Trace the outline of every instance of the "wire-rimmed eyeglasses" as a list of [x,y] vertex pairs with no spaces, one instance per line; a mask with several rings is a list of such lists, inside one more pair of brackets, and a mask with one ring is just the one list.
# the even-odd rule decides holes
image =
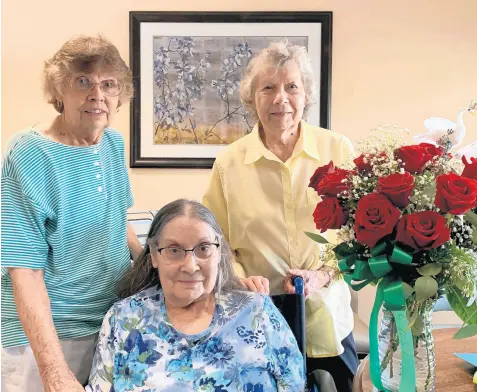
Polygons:
[[67,78],[69,81],[72,88],[79,92],[85,93],[89,92],[97,85],[99,85],[102,92],[106,95],[114,97],[120,95],[123,88],[122,84],[117,81],[113,79],[107,79],[100,82],[96,82],[89,78],[85,76],[79,76],[75,78]]
[[184,260],[186,256],[187,252],[191,252],[196,259],[201,261],[205,261],[209,260],[215,251],[219,248],[220,244],[216,243],[203,242],[197,245],[191,249],[185,249],[176,245],[169,246],[167,247],[157,248],[157,251],[169,261],[180,262]]

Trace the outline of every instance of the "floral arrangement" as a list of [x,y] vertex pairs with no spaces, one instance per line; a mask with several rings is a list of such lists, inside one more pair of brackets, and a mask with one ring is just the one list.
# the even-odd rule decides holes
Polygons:
[[317,169],[310,180],[310,185],[322,199],[317,205],[313,215],[316,227],[322,234],[328,230],[338,230],[338,244],[331,244],[320,234],[306,233],[311,239],[325,245],[325,257],[335,257],[347,283],[357,291],[368,284],[377,285],[377,292],[370,323],[370,354],[371,376],[375,386],[380,386],[380,375],[384,365],[377,358],[378,313],[382,305],[393,313],[397,327],[402,353],[412,360],[402,362],[402,383],[407,373],[407,390],[416,390],[413,349],[424,330],[423,310],[431,310],[437,299],[445,293],[450,305],[465,324],[453,338],[464,338],[477,334],[477,158],[455,157],[449,152],[452,145],[447,136],[441,137],[435,144],[427,143],[408,145],[404,142],[406,131],[390,127],[380,127],[372,132],[372,136],[362,143],[360,156],[343,167],[337,167],[331,162]]

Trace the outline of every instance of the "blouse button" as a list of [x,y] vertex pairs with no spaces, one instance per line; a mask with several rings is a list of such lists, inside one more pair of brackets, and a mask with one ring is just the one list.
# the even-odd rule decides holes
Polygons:
[[95,162],[94,163],[95,166],[99,166],[100,164],[101,163],[97,161]]
[[103,189],[100,185],[98,188],[98,192],[102,192]]
[[101,178],[101,175],[100,174],[96,174],[96,178],[99,179]]

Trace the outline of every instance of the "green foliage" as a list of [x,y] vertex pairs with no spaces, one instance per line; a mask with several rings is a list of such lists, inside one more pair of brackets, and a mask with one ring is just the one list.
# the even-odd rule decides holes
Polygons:
[[305,232],[306,235],[315,242],[319,243],[320,244],[327,244],[329,243],[326,238],[318,234],[309,232]]
[[417,301],[423,301],[433,296],[437,293],[438,288],[438,284],[436,280],[429,276],[422,276],[416,280],[415,286],[416,296]]
[[453,337],[455,339],[462,339],[470,337],[477,335],[477,324],[470,324],[472,325],[467,325],[459,330]]
[[419,268],[417,268],[417,271],[423,276],[435,276],[441,272],[442,270],[442,265],[438,263],[429,263],[431,264],[426,264]]
[[450,305],[457,315],[464,323],[469,324],[477,324],[477,305],[475,302],[469,306],[467,306],[468,298],[466,298],[458,288],[454,286],[449,286],[447,289],[447,298]]

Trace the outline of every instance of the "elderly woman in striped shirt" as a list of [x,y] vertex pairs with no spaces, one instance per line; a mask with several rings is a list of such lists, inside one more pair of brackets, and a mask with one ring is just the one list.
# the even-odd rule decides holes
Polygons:
[[18,133],[10,142],[3,162],[1,178],[1,199],[2,317],[1,321],[2,343],[2,391],[83,391],[92,363],[94,344],[104,316],[115,300],[115,285],[130,264],[130,253],[134,258],[142,249],[133,231],[127,224],[126,211],[133,204],[126,164],[123,138],[110,125],[119,107],[131,98],[133,90],[131,73],[114,45],[102,37],[78,36],[66,42],[56,54],[45,63],[44,76],[46,98],[59,113],[49,128],[39,131],[31,129]]

